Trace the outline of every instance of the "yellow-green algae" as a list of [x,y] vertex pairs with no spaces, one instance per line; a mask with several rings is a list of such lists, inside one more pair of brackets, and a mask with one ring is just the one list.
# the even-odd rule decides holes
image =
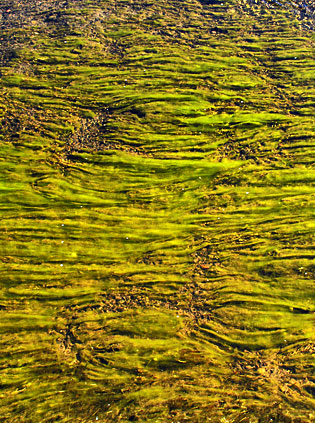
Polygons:
[[251,5],[235,0],[212,2],[192,0],[124,1],[33,2],[27,7],[16,2],[4,2],[2,33],[0,164],[1,338],[0,416],[4,422],[190,422],[305,423],[315,421],[314,248],[314,182],[315,100],[314,37],[310,22],[300,21],[290,8],[266,1]]

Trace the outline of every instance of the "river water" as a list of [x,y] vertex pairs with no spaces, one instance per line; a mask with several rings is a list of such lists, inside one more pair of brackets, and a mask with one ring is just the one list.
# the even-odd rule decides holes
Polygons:
[[15,1],[2,3],[0,110],[1,115],[0,146],[1,356],[0,409],[3,420],[9,422],[206,422],[315,422],[314,337],[314,137],[314,16],[311,3],[265,2],[132,1],[113,0],[96,2],[35,2],[26,7]]

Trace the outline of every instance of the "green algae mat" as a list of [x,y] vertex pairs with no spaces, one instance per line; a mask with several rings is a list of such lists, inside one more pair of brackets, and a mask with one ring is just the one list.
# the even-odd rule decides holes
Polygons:
[[292,3],[288,1],[108,0],[31,1],[3,0],[0,5],[0,116],[0,277],[0,421],[11,423],[169,422],[178,423],[306,423],[315,421],[315,167],[315,38],[313,1]]

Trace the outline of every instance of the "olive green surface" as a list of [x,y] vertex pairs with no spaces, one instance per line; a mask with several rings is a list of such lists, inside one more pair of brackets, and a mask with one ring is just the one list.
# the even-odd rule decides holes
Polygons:
[[169,422],[214,423],[306,423],[315,421],[315,260],[315,109],[314,33],[312,17],[301,16],[288,6],[270,2],[171,0],[36,1],[24,5],[17,1],[2,1],[0,109],[0,250],[1,254],[0,329],[0,420],[10,423]]

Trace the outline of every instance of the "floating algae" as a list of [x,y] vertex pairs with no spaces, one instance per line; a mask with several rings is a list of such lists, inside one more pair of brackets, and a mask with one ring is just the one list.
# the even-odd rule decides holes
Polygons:
[[0,416],[6,422],[129,422],[315,422],[314,255],[314,139],[314,38],[311,3],[307,3],[307,14],[290,2],[260,2],[176,0],[142,1],[43,1],[3,1],[1,7],[0,159],[1,261],[1,365]]

